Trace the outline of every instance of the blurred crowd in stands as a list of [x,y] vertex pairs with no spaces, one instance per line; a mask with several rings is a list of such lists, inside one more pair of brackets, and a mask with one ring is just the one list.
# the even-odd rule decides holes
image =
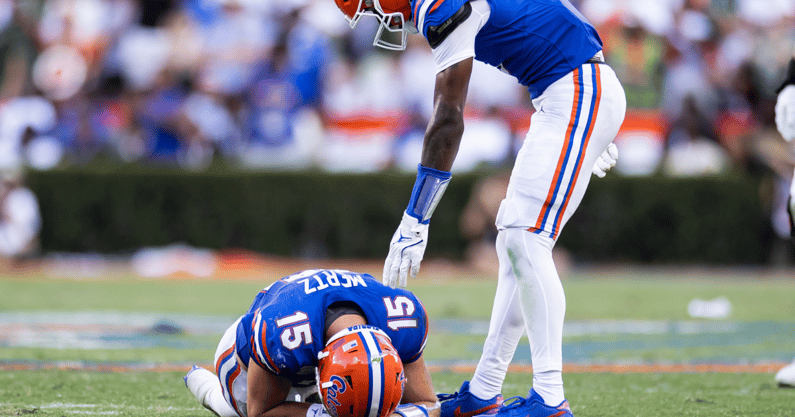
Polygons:
[[[353,31],[331,0],[0,0],[0,172],[4,173],[3,205],[32,206],[24,197],[8,198],[24,167],[43,170],[61,166],[81,166],[96,161],[166,166],[201,172],[217,160],[241,169],[262,170],[317,169],[334,172],[373,172],[388,169],[415,171],[425,127],[431,114],[435,64],[424,38],[412,34],[406,52],[383,51],[371,45],[377,23],[364,18]],[[617,142],[621,155],[614,175],[641,176],[649,175],[690,176],[736,172],[773,174],[778,192],[770,193],[770,200],[786,199],[794,154],[776,132],[773,119],[776,91],[795,48],[795,0],[573,0],[574,5],[598,28],[605,44],[606,58],[625,86],[629,109]],[[533,110],[528,93],[510,76],[476,62],[468,99],[465,138],[452,171],[462,172],[482,167],[508,167],[524,138]],[[789,235],[783,201],[771,201],[775,226],[782,238]],[[27,231],[40,227],[38,217],[24,216]],[[497,175],[495,183],[504,185],[504,178]]]
[[[434,65],[430,49],[420,36],[413,36],[406,52],[381,51],[371,45],[376,22],[364,21],[353,31],[330,0],[0,0],[0,168],[26,165],[38,169],[88,163],[98,157],[113,161],[170,165],[201,171],[216,158],[246,169],[319,169],[331,171],[370,172],[390,168],[414,170],[432,103]],[[792,154],[776,136],[773,121],[774,92],[795,45],[795,0],[579,0],[573,3],[597,26],[603,38],[608,63],[616,70],[627,91],[629,109],[625,125],[617,141],[622,152],[617,170],[625,175],[645,175],[660,172],[672,175],[694,175],[751,169],[759,161],[787,172]],[[523,139],[533,111],[529,95],[512,78],[484,65],[477,65],[471,82],[465,138],[454,171],[467,171],[482,165],[501,165],[510,160]]]

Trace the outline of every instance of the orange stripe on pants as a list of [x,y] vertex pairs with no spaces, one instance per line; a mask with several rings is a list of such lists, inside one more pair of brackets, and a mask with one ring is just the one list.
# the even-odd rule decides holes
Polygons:
[[[594,111],[590,118],[591,122],[588,130],[586,134],[582,148],[584,153],[587,152],[587,147],[597,119],[599,108],[602,89],[601,88],[601,82],[599,66],[598,64],[590,64],[592,65],[596,80],[594,88],[596,91],[596,96],[594,99]],[[583,157],[578,161],[571,186],[571,193],[565,196],[560,213],[560,215],[554,225],[552,238],[554,239],[559,232],[560,223],[565,214],[565,211],[571,196],[574,191],[584,157],[583,153]]]
[[580,88],[579,81],[579,67],[573,70],[573,79],[575,87],[572,109],[564,143],[561,152],[554,176],[553,177],[546,200],[541,209],[535,227],[527,229],[531,231],[542,230],[543,223],[546,211],[552,202],[555,192],[556,184],[561,172],[571,138],[572,131],[575,127],[575,123],[579,101],[579,92]]

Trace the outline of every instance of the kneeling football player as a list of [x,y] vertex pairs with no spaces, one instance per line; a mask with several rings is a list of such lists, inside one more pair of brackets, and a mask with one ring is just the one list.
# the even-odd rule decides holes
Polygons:
[[422,303],[408,290],[386,287],[369,275],[339,270],[307,270],[280,279],[259,292],[248,311],[225,332],[215,352],[215,374],[196,365],[184,378],[189,391],[207,408],[222,417],[387,417],[391,415],[406,417],[439,417],[438,404],[422,354],[427,337],[428,320]]

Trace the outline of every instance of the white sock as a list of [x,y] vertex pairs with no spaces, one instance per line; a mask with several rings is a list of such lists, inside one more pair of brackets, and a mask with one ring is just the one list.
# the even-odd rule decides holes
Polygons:
[[533,389],[543,398],[546,405],[553,406],[558,406],[565,400],[563,387],[562,374],[560,371],[547,371],[543,372],[536,372],[533,376]]
[[505,246],[505,231],[500,231],[497,236],[496,245],[499,262],[498,282],[490,320],[488,333],[480,360],[470,383],[470,393],[481,399],[488,400],[501,393],[502,385],[509,366],[519,342],[525,331],[525,326],[519,301],[518,289]]
[[237,413],[226,401],[223,395],[222,388],[218,379],[215,374],[204,368],[200,368],[194,370],[189,373],[186,383],[189,390],[194,396],[203,406],[221,417],[239,417]]

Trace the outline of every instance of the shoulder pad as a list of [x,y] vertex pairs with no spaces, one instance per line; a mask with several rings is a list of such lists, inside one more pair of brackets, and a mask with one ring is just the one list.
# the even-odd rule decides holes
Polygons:
[[472,9],[470,3],[466,2],[461,8],[446,21],[439,25],[428,27],[426,36],[431,47],[431,48],[435,48],[441,44],[447,36],[451,33],[464,21],[471,15]]

